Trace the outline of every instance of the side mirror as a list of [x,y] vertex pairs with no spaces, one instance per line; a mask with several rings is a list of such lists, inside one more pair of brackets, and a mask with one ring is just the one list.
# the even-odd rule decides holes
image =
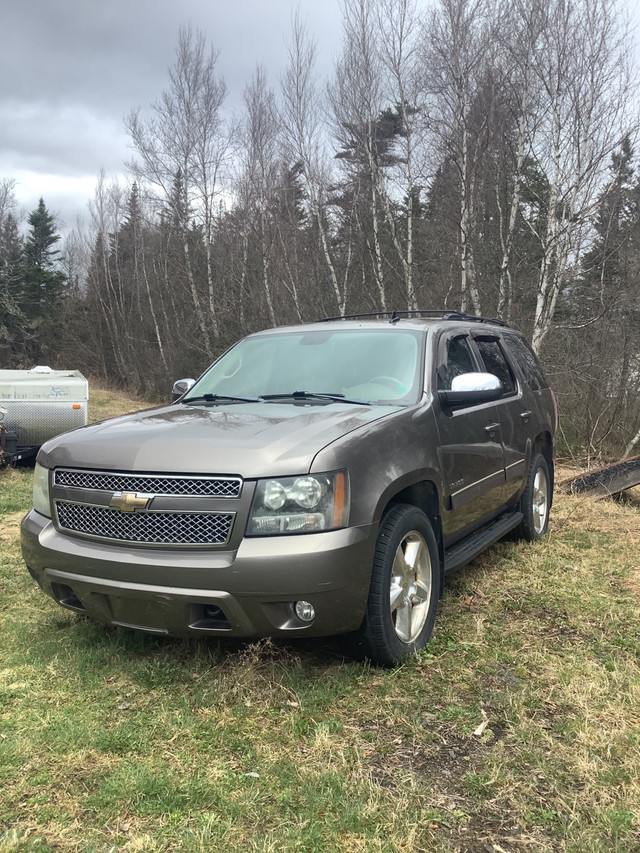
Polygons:
[[501,382],[495,375],[487,373],[466,373],[455,377],[452,381],[450,390],[438,390],[438,396],[442,406],[473,405],[495,401],[501,396],[503,391]]
[[186,379],[181,379],[174,382],[172,390],[172,402],[175,402],[179,399],[191,389],[195,383],[195,379],[191,378],[184,378]]

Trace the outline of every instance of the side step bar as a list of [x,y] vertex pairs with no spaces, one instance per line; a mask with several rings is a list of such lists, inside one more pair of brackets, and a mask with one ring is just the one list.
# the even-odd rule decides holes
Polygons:
[[457,569],[472,559],[483,550],[501,538],[520,524],[524,515],[520,512],[511,512],[477,531],[445,551],[444,570],[448,572]]

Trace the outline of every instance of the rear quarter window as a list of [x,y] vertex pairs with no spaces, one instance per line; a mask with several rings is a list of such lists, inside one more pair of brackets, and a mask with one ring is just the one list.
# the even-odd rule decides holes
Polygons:
[[526,341],[518,336],[506,333],[504,336],[509,352],[512,358],[517,364],[522,374],[524,380],[531,390],[536,391],[548,388],[549,384],[542,368],[537,358]]

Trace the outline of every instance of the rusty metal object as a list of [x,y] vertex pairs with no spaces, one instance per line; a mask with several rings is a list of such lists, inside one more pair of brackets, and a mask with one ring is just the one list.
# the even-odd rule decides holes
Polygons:
[[596,497],[606,497],[618,494],[626,490],[640,485],[640,456],[636,456],[608,466],[606,466],[568,479],[557,485],[559,492],[570,494],[584,494]]

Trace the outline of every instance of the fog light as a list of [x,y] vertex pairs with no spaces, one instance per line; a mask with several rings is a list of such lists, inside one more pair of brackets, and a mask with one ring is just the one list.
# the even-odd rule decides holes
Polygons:
[[311,603],[303,600],[295,602],[295,612],[299,619],[304,622],[311,622],[315,617],[315,609]]

